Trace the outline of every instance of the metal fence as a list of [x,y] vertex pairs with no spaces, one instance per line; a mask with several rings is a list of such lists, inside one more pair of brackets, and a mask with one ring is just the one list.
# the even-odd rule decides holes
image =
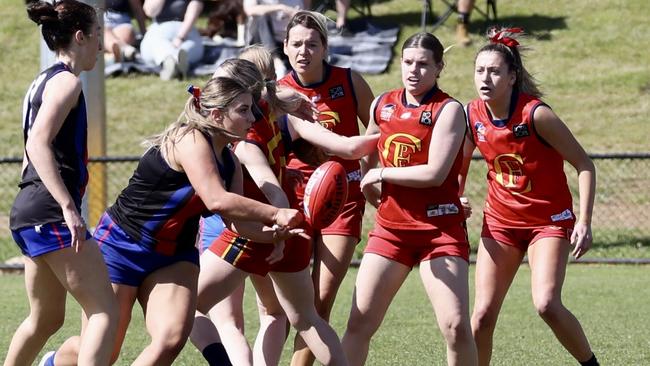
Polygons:
[[[595,244],[618,245],[650,245],[650,153],[645,154],[601,154],[591,155],[597,167],[597,189],[596,202],[592,225]],[[94,211],[101,211],[113,202],[115,198],[126,185],[137,164],[138,157],[92,158],[89,165],[90,172],[99,168],[106,172],[106,192],[102,200],[90,199],[89,202],[98,202],[103,207],[93,207]],[[20,175],[21,159],[15,158],[0,159],[0,243],[12,240],[8,227],[8,214],[18,189],[17,185]],[[476,217],[469,221],[469,231],[471,236],[475,238],[479,236],[481,221],[481,206],[485,196],[485,185],[486,164],[476,157],[471,166],[466,189],[466,193],[473,205]],[[572,166],[566,164],[565,169],[573,195],[575,208],[577,214],[577,176]],[[98,183],[91,175],[89,192],[93,193],[98,191],[94,185]]]

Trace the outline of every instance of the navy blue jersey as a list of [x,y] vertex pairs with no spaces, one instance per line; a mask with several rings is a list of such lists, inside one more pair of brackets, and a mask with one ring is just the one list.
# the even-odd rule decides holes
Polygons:
[[[57,134],[52,142],[52,147],[58,171],[79,212],[81,203],[88,179],[87,162],[87,116],[84,96],[82,91],[79,96],[76,106],[70,110]],[[10,224],[12,231],[24,227],[63,221],[63,217],[61,208],[51,195],[40,179],[29,158],[26,154],[28,164],[24,170],[19,184],[20,190],[11,209]],[[31,85],[25,97],[23,105],[23,132],[25,145],[29,136],[29,132],[33,126],[42,103],[43,94],[46,85],[50,79],[60,72],[71,72],[64,63],[56,63],[38,76]]]
[[[107,211],[111,217],[136,243],[153,249],[157,252],[167,255],[171,255],[195,245],[199,224],[199,219],[202,214],[208,214],[206,207],[194,190],[186,174],[172,169],[164,159],[159,147],[151,147],[142,157],[127,187],[121,192],[116,201]],[[222,153],[224,164],[218,164],[219,172],[224,182],[226,189],[230,190],[235,167],[233,158],[229,149],[225,147]]]

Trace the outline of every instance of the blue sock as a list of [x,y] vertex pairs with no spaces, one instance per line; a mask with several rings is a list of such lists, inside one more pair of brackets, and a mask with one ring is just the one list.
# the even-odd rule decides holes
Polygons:
[[232,366],[224,346],[220,343],[212,343],[204,348],[202,352],[203,356],[208,362],[209,366]]
[[54,360],[56,352],[52,351],[51,351],[45,354],[44,357],[44,358],[39,365],[48,366],[55,366],[54,364]]

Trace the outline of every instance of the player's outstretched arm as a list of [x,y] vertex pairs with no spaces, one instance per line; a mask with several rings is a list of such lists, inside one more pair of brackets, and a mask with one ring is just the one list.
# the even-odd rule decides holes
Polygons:
[[302,138],[317,147],[324,149],[328,154],[338,156],[344,159],[355,160],[364,156],[375,150],[379,136],[378,134],[357,136],[348,137],[339,135],[325,128],[319,124],[311,123],[292,116],[288,116],[288,122],[289,130],[292,135],[292,139]]

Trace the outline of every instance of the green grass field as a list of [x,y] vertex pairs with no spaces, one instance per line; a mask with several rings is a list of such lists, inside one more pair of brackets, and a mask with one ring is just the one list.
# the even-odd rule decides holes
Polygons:
[[[581,322],[602,365],[650,365],[650,318],[647,314],[650,291],[647,285],[648,266],[612,266],[570,265],[564,289],[564,301]],[[381,328],[373,339],[367,365],[379,366],[442,365],[445,361],[444,343],[439,333],[428,301],[416,272],[411,274],[394,301]],[[550,330],[536,314],[530,298],[530,270],[525,264],[520,270],[505,301],[495,336],[493,365],[550,365],[577,365],[555,339]],[[12,333],[28,312],[21,275],[0,276],[0,286],[3,290],[2,311],[0,326],[0,359],[4,358]],[[128,365],[149,341],[144,329],[140,307],[136,305],[131,326],[118,365]],[[343,333],[348,315],[356,269],[351,269],[342,286],[332,314],[332,323],[339,335]],[[70,299],[65,326],[50,341],[44,349],[50,350],[79,329],[79,307]],[[258,326],[254,296],[249,283],[247,287],[245,306],[247,338],[253,340]],[[194,346],[188,343],[174,365],[202,365],[202,358]],[[291,342],[287,342],[280,365],[288,364]]]

